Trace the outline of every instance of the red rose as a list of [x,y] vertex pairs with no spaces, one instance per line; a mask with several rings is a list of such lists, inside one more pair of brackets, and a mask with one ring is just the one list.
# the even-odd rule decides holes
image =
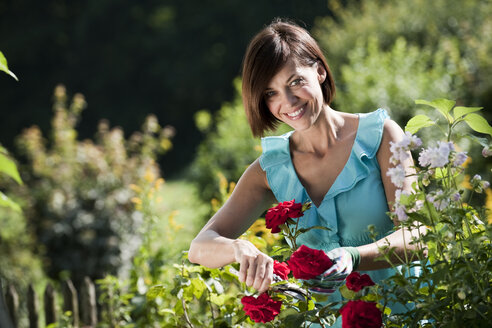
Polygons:
[[290,272],[291,271],[288,266],[287,263],[283,262],[279,262],[276,260],[274,260],[273,271],[273,273],[280,277],[283,280],[288,280],[288,275]]
[[295,200],[291,200],[280,203],[276,206],[268,210],[265,217],[266,227],[270,229],[272,233],[276,233],[280,232],[279,225],[285,224],[288,218],[298,218],[303,216],[302,205],[301,203],[295,203]]
[[358,272],[354,271],[347,276],[346,281],[346,285],[348,289],[357,292],[366,286],[372,286],[376,284],[372,281],[372,280],[369,275],[365,274],[360,275]]
[[293,253],[288,261],[289,268],[291,269],[293,274],[296,279],[311,279],[316,277],[324,272],[334,264],[324,251],[320,250],[312,249],[304,245],[303,245]]
[[381,312],[374,302],[367,302],[359,300],[352,301],[351,299],[340,311],[342,318],[342,328],[380,328],[382,325],[382,314]]
[[243,305],[243,310],[253,321],[266,323],[272,321],[280,312],[282,301],[273,301],[267,293],[263,293],[256,298],[252,296],[245,296],[240,300]]

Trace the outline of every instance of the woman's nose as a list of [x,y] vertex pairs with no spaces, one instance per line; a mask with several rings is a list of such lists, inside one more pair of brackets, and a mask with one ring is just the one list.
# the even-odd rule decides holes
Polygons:
[[291,106],[294,106],[297,102],[299,98],[290,90],[286,90],[284,99],[287,104]]

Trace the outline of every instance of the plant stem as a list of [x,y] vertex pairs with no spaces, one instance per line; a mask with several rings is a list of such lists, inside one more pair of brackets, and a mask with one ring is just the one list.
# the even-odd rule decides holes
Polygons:
[[213,307],[211,300],[211,294],[209,290],[207,290],[208,294],[208,301],[210,308],[212,319],[213,327],[215,327],[216,326],[215,321],[215,319]]

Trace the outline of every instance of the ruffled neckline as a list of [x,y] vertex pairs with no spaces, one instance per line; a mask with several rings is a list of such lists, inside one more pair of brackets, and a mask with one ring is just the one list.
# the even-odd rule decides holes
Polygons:
[[295,169],[290,151],[290,137],[294,131],[291,131],[283,136],[287,139],[284,154],[286,153],[288,157],[288,165],[294,176],[299,188],[302,189],[305,196],[312,204],[316,209],[320,209],[331,199],[343,192],[352,189],[355,184],[369,175],[370,169],[364,161],[365,156],[370,159],[374,157],[379,147],[380,141],[382,134],[382,129],[378,129],[377,141],[373,139],[371,143],[364,139],[363,134],[365,135],[369,132],[364,130],[370,123],[370,115],[383,115],[383,120],[387,115],[383,108],[371,113],[357,114],[359,119],[356,135],[352,147],[349,157],[343,168],[337,176],[332,185],[323,198],[320,204],[316,205],[312,200],[306,189],[300,180]]

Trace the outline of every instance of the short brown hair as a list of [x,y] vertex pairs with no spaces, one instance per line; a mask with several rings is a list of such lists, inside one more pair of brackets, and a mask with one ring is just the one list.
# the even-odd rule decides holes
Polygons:
[[292,58],[302,65],[312,65],[318,62],[323,65],[327,75],[321,86],[325,103],[329,105],[335,96],[335,84],[330,70],[326,60],[318,44],[305,29],[290,21],[276,19],[269,25],[259,32],[250,42],[243,61],[242,88],[243,103],[252,132],[255,137],[262,137],[266,131],[275,129],[279,122],[270,112],[264,100],[264,91],[270,81],[283,67],[288,60]]

